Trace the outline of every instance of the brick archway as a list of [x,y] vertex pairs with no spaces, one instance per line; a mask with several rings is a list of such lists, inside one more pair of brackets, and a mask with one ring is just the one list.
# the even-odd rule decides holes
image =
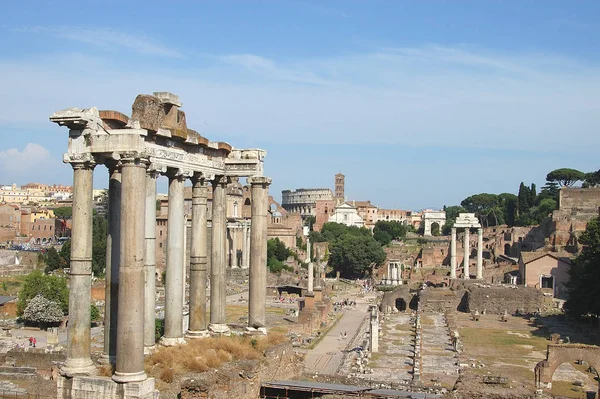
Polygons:
[[[595,369],[600,371],[600,347],[589,345],[560,344],[556,345],[548,345],[547,350],[546,360],[541,361],[534,367],[535,385],[537,389],[552,388],[552,378],[556,369],[563,363],[575,360],[583,360]],[[597,392],[600,394],[600,384]]]

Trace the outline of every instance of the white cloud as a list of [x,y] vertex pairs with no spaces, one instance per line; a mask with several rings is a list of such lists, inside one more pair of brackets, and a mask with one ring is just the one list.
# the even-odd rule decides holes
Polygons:
[[4,150],[0,150],[0,183],[7,184],[14,182],[40,181],[46,179],[56,176],[57,172],[65,167],[62,162],[52,156],[48,150],[39,144],[33,143],[28,143],[21,152],[18,148],[12,148]]
[[409,147],[427,146],[588,152],[600,146],[600,121],[596,115],[600,105],[600,70],[596,64],[558,55],[496,53],[459,46],[454,48],[430,45],[417,48],[378,49],[374,52],[295,60],[277,60],[254,54],[209,55],[202,63],[190,63],[201,67],[161,66],[157,69],[133,70],[126,64],[116,64],[101,58],[70,54],[34,60],[0,64],[0,76],[12,76],[0,89],[0,120],[23,124],[46,123],[49,115],[59,108],[96,106],[130,113],[130,106],[136,94],[162,90],[172,91],[180,96],[187,114],[188,124],[213,140],[230,139],[235,146],[238,139],[286,143],[323,144],[342,142],[351,144],[372,143],[403,145]]
[[139,54],[151,56],[174,58],[181,58],[182,54],[169,46],[160,43],[153,39],[143,35],[138,35],[107,28],[81,27],[74,26],[38,26],[34,27],[26,27],[19,29],[20,31],[44,34],[49,34],[61,38],[88,44],[102,48],[106,50],[115,50],[116,48],[130,50]]

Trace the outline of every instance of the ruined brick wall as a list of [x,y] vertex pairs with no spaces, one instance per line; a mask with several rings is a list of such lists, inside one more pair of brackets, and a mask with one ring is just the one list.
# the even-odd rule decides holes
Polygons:
[[600,188],[563,188],[560,190],[559,205],[559,209],[554,211],[552,215],[552,229],[549,240],[549,244],[555,247],[561,247],[572,246],[576,247],[577,243],[576,239],[578,235],[586,229],[588,221],[600,215]]
[[512,288],[508,287],[471,287],[466,293],[466,311],[470,312],[476,309],[481,312],[485,309],[487,313],[493,313],[502,314],[505,310],[511,314],[515,313],[517,310],[532,313],[544,308],[544,295],[538,290],[533,288],[525,287]]
[[450,312],[458,309],[465,290],[454,290],[443,288],[427,288],[419,292],[419,301],[423,310],[430,312]]
[[303,364],[302,358],[294,353],[291,342],[286,342],[268,349],[263,360],[247,360],[229,363],[219,369],[204,373],[190,375],[182,379],[180,399],[196,399],[200,398],[227,399],[235,398],[242,399],[254,399],[259,397],[260,386],[263,381],[296,379],[301,375]]
[[50,370],[53,362],[63,362],[66,358],[66,352],[45,353],[43,349],[30,350],[26,351],[23,349],[14,349],[8,352],[0,354],[0,364],[9,364],[18,367],[31,367],[43,370]]

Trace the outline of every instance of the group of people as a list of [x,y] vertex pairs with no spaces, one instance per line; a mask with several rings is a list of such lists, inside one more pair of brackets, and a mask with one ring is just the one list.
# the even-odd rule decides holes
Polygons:
[[31,347],[36,348],[37,340],[35,337],[30,336],[29,339],[29,347]]

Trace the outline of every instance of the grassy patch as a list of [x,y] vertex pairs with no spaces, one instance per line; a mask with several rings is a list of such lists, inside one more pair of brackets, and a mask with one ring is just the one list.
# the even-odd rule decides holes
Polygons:
[[509,334],[507,330],[497,329],[460,328],[459,333],[466,347],[480,346],[501,348],[503,350],[509,351],[514,354],[525,354],[535,350],[545,350],[548,342],[544,338],[532,336],[525,337],[514,334]]
[[159,349],[152,355],[146,358],[145,367],[147,373],[167,383],[172,382],[176,376],[188,372],[203,372],[213,368],[217,368],[222,364],[230,361],[259,359],[263,358],[265,349],[287,340],[283,334],[271,333],[268,336],[258,338],[241,336],[223,337],[215,337],[199,340],[191,340],[185,345],[174,347],[163,347]]
[[572,382],[564,381],[552,381],[552,388],[549,392],[557,396],[563,397],[574,398],[580,398],[584,397],[585,388],[581,387],[574,386]]

